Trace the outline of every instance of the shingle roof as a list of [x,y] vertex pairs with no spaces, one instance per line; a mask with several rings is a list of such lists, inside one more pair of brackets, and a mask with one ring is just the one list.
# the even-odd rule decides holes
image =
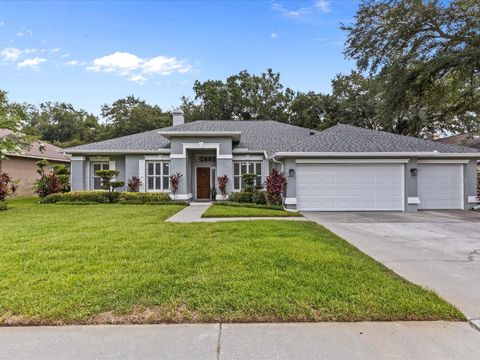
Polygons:
[[79,146],[67,149],[67,152],[72,150],[76,152],[81,151],[135,151],[144,150],[155,151],[159,149],[165,149],[169,148],[170,144],[169,140],[157,133],[160,131],[164,132],[175,131],[206,131],[210,132],[241,131],[241,137],[240,142],[234,144],[234,148],[243,149],[266,151],[269,156],[274,154],[275,152],[285,150],[291,146],[311,136],[310,133],[318,134],[318,131],[273,121],[242,121],[220,120],[201,120],[180,125],[168,127],[160,129],[113,139]]
[[[15,153],[9,154],[9,156],[26,157],[32,157],[56,161],[69,162],[70,158],[62,153],[65,151],[61,148],[51,144],[43,142],[36,141],[32,143],[30,148],[23,150],[19,153]],[[11,130],[5,129],[0,129],[0,138],[7,136],[13,133]],[[43,151],[40,150],[40,145],[42,145]]]
[[480,151],[475,149],[466,147],[449,145],[438,142],[374,130],[366,129],[343,124],[338,124],[290,147],[287,151],[290,152],[431,152],[435,151],[441,153],[471,153]]
[[470,147],[480,149],[480,137],[479,135],[471,134],[459,134],[452,136],[448,137],[435,140],[435,141],[440,142],[446,144],[454,145],[458,145]]

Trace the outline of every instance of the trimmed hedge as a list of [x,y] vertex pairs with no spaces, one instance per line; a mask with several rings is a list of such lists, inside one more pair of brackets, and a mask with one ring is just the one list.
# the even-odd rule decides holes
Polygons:
[[0,211],[4,211],[7,210],[7,202],[5,201],[0,201]]
[[156,202],[154,203],[167,203],[172,201],[170,197],[169,193],[164,193],[160,192],[156,193],[124,192],[120,195],[120,199],[123,203],[127,202],[148,203]]
[[261,204],[245,203],[231,202],[227,201],[225,202],[215,202],[215,205],[223,206],[238,207],[256,208],[260,209],[279,210],[284,210],[282,206],[280,205],[269,205]]
[[119,201],[121,193],[117,192],[95,191],[80,191],[76,192],[62,193],[53,194],[49,195],[44,198],[40,200],[40,203],[51,204],[61,202],[82,202],[105,203],[115,203]]
[[256,189],[252,191],[245,190],[238,192],[234,192],[229,195],[229,199],[231,202],[242,203],[251,203],[261,205],[267,205],[267,199],[266,192]]
[[98,205],[101,203],[96,202],[78,201],[60,201],[55,204],[57,205]]
[[156,201],[142,202],[138,200],[121,200],[120,199],[119,204],[128,205],[189,205],[189,203],[185,201],[159,201],[161,202]]

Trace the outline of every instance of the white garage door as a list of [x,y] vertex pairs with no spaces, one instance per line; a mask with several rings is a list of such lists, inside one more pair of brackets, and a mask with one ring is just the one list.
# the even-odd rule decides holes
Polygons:
[[297,208],[301,211],[374,211],[378,210],[403,211],[404,207],[404,164],[297,164]]
[[463,164],[418,164],[418,196],[420,200],[419,209],[463,209]]

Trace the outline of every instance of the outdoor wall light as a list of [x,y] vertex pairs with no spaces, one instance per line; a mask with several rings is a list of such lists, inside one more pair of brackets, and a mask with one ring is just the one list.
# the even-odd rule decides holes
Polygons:
[[411,176],[413,176],[413,177],[417,176],[418,172],[418,169],[417,168],[413,168],[411,169],[410,170]]
[[289,175],[289,177],[294,177],[295,173],[295,170],[293,169],[289,169],[289,173],[288,171]]

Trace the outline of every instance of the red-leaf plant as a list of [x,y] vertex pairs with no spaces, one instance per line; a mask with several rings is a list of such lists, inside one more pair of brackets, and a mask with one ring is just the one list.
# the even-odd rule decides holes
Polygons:
[[0,173],[0,202],[5,202],[7,198],[7,197],[12,196],[16,193],[18,189],[17,185],[7,173]]
[[178,190],[179,184],[183,175],[182,173],[178,172],[176,173],[171,175],[170,178],[170,185],[171,191],[175,197],[176,194]]
[[140,184],[141,186],[142,182],[140,178],[136,176],[132,176],[128,181],[127,186],[127,188],[129,192],[139,192]]
[[229,180],[227,175],[222,175],[224,176],[219,176],[217,180],[218,180],[218,186],[221,193],[223,199],[225,199],[227,196],[227,184]]
[[266,189],[268,202],[271,204],[282,204],[282,196],[286,188],[287,180],[284,172],[281,172],[276,169],[272,169],[271,174],[266,178],[265,187]]

